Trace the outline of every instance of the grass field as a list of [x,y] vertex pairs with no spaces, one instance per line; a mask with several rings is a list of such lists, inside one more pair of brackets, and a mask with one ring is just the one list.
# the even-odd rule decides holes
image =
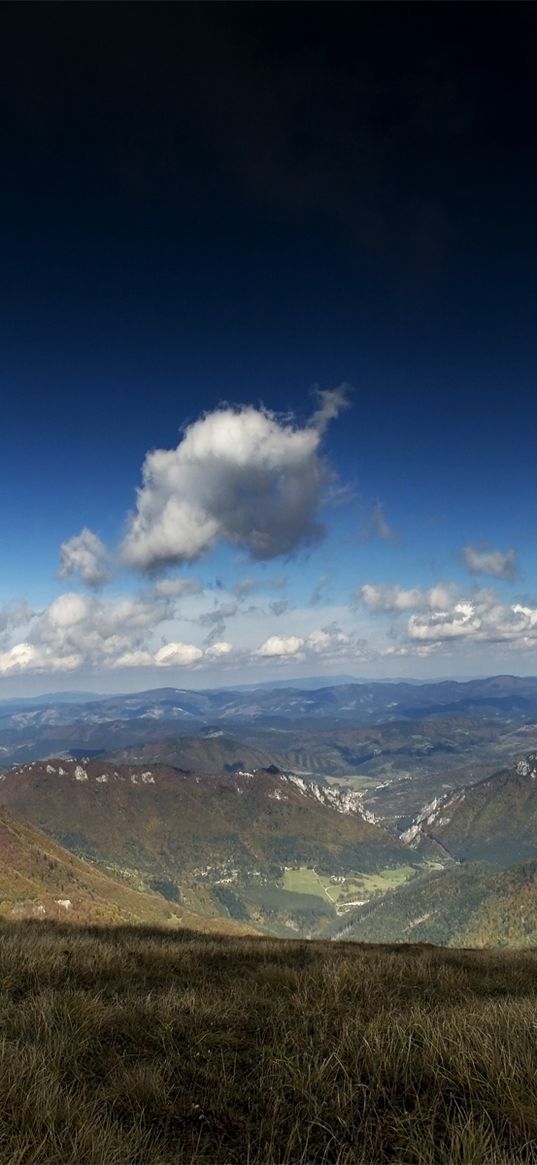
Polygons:
[[537,1155],[537,952],[456,951],[425,946],[361,947],[353,944],[222,938],[137,929],[79,929],[45,923],[0,924],[0,1162],[9,1165],[536,1165]]
[[384,893],[388,890],[393,889],[407,881],[416,873],[415,869],[410,866],[400,866],[383,870],[376,874],[362,876],[360,881],[367,892],[372,893],[379,891]]
[[378,892],[383,893],[400,885],[414,875],[415,871],[411,866],[401,866],[386,869],[372,875],[363,874],[347,877],[344,883],[336,883],[331,880],[329,875],[323,875],[305,867],[284,870],[283,883],[285,889],[301,893],[315,894],[334,904],[338,903],[340,899],[351,896],[363,900]]

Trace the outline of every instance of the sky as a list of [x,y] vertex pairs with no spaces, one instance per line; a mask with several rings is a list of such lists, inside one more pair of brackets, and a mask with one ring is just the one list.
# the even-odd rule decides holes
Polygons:
[[432,678],[537,673],[536,361],[537,11],[533,5],[287,4],[130,4],[3,4],[0,13],[0,128],[3,172],[0,193],[0,445],[3,503],[0,509],[0,697],[58,690],[122,691],[159,686],[212,686],[310,675]]

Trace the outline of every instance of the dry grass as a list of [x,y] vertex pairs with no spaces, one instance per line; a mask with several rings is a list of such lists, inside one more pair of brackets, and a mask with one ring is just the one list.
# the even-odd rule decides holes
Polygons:
[[19,923],[0,926],[0,1165],[309,1165],[453,1165],[502,1165],[537,1162],[537,954],[441,950],[428,947],[381,947],[209,937],[138,929],[79,929],[43,923]]

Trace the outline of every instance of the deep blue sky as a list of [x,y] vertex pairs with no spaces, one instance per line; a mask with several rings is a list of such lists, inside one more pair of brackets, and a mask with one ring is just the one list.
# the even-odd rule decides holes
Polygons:
[[[81,684],[136,686],[156,679],[150,664],[115,669],[111,653],[55,639],[42,611],[66,590],[90,596],[83,629],[93,643],[95,605],[148,593],[157,578],[116,564],[147,450],[175,448],[182,427],[225,401],[293,414],[296,427],[306,425],[313,409],[312,386],[352,385],[352,405],[328,427],[321,446],[345,495],[335,507],[319,497],[327,537],[313,549],[273,554],[260,565],[223,533],[191,564],[176,556],[175,572],[198,580],[203,592],[132,639],[133,651],[153,652],[166,641],[205,647],[203,618],[245,577],[258,579],[256,611],[231,615],[220,640],[232,644],[225,675],[207,662],[157,673],[186,684],[236,679],[242,669],[347,670],[360,674],[452,674],[537,670],[531,629],[537,598],[533,467],[536,441],[536,359],[537,13],[532,5],[316,4],[7,4],[0,11],[0,119],[2,144],[0,318],[2,401],[0,440],[4,502],[0,512],[1,601],[11,611],[23,599],[39,614],[1,618],[0,670],[4,687]],[[86,526],[98,534],[115,560],[110,586],[90,592],[75,575],[57,580],[59,546]],[[314,653],[307,636],[335,624],[349,637],[347,645]],[[365,585],[393,587],[378,615],[358,592]],[[288,608],[269,616],[272,580],[284,577]],[[438,582],[454,584],[442,604],[425,592]],[[281,638],[282,653],[255,654],[264,640]],[[399,600],[397,588],[421,589],[414,603]],[[309,604],[320,577],[326,601]],[[34,645],[31,653],[8,654],[21,642]],[[454,610],[462,602],[475,604],[471,616]]]

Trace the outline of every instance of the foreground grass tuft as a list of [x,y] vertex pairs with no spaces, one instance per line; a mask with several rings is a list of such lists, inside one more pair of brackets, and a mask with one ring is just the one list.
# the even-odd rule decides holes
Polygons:
[[42,923],[0,925],[0,1162],[4,1165],[279,1165],[504,1165],[537,1163],[537,952],[445,951],[427,946],[383,947],[254,939],[216,939],[195,934],[129,928],[85,929]]

